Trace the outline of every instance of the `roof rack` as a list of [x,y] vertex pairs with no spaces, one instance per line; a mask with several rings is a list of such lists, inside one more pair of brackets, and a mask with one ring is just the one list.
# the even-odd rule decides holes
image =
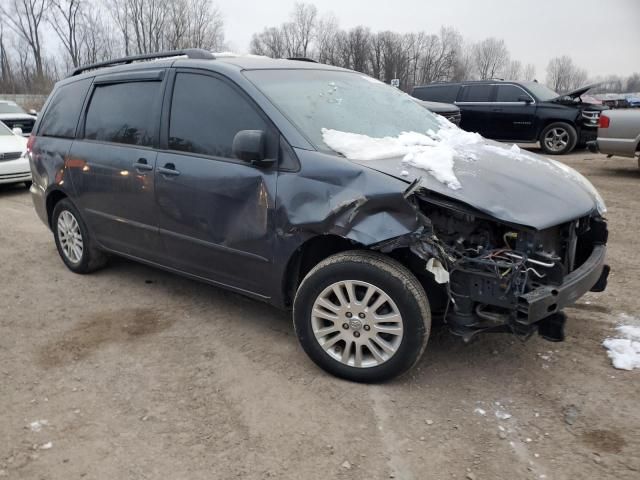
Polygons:
[[288,57],[287,60],[300,61],[315,63],[319,63],[315,60],[310,58],[304,57]]
[[215,59],[216,57],[210,52],[203,49],[189,48],[185,49],[168,51],[144,54],[129,56],[91,64],[82,66],[74,69],[69,76],[74,76],[86,71],[101,68],[124,64],[129,64],[136,61],[140,61],[171,57],[180,56],[186,56],[191,59]]

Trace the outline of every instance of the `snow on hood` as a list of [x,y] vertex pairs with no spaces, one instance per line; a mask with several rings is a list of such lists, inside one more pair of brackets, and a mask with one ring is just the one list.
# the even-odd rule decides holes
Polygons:
[[323,142],[333,150],[352,160],[378,160],[388,158],[402,157],[403,164],[412,166],[426,171],[438,181],[455,190],[461,188],[461,184],[454,172],[454,162],[456,158],[462,158],[468,160],[476,160],[475,154],[467,150],[469,146],[485,142],[480,134],[462,131],[442,117],[440,130],[436,132],[430,130],[425,134],[414,132],[403,132],[395,137],[375,138],[360,134],[339,131],[331,129],[322,129]]

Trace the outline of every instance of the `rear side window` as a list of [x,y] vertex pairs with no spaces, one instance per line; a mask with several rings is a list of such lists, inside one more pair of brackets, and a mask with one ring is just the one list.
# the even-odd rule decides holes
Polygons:
[[89,78],[58,87],[55,92],[42,120],[38,131],[38,135],[54,137],[73,138],[75,134],[79,116],[88,90],[93,79]]
[[497,93],[496,102],[519,102],[521,97],[525,97],[532,98],[524,90],[519,87],[512,85],[499,85],[497,88]]
[[457,85],[438,85],[434,86],[418,87],[414,89],[413,94],[414,97],[422,100],[449,103],[453,103],[456,99],[460,87]]
[[268,132],[269,128],[266,122],[240,93],[224,81],[204,75],[185,73],[179,73],[176,77],[172,100],[169,129],[169,149],[228,158],[232,158],[232,145],[235,134],[242,130],[261,130]]
[[461,102],[489,102],[492,89],[492,85],[483,85],[468,85],[463,88]]
[[152,146],[156,135],[160,95],[162,82],[140,82],[110,84],[97,86],[94,91],[87,111],[85,123],[85,138],[93,140],[143,146]]

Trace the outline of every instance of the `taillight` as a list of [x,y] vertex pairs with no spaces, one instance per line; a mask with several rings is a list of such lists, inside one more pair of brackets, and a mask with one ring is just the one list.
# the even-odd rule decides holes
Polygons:
[[610,118],[603,114],[601,114],[599,120],[599,128],[608,128],[610,124]]
[[33,145],[35,141],[35,137],[36,138],[34,134],[31,134],[28,139],[27,146],[27,153],[31,153]]

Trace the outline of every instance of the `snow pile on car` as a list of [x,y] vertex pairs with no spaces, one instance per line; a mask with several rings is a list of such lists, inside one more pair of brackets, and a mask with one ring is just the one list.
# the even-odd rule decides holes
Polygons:
[[360,134],[340,131],[326,128],[322,129],[323,142],[333,150],[342,154],[349,159],[365,161],[399,157],[403,157],[403,163],[426,171],[436,179],[452,189],[460,189],[461,185],[454,172],[454,159],[476,160],[476,156],[472,152],[465,150],[468,146],[484,142],[483,138],[477,133],[466,132],[457,128],[444,119],[440,122],[442,127],[437,133],[430,130],[425,134],[414,132],[404,132],[395,137],[375,138]]
[[607,350],[607,353],[612,362],[613,366],[618,369],[629,370],[640,369],[640,326],[630,325],[619,325],[616,329],[622,338],[608,338],[604,340],[603,345]]

